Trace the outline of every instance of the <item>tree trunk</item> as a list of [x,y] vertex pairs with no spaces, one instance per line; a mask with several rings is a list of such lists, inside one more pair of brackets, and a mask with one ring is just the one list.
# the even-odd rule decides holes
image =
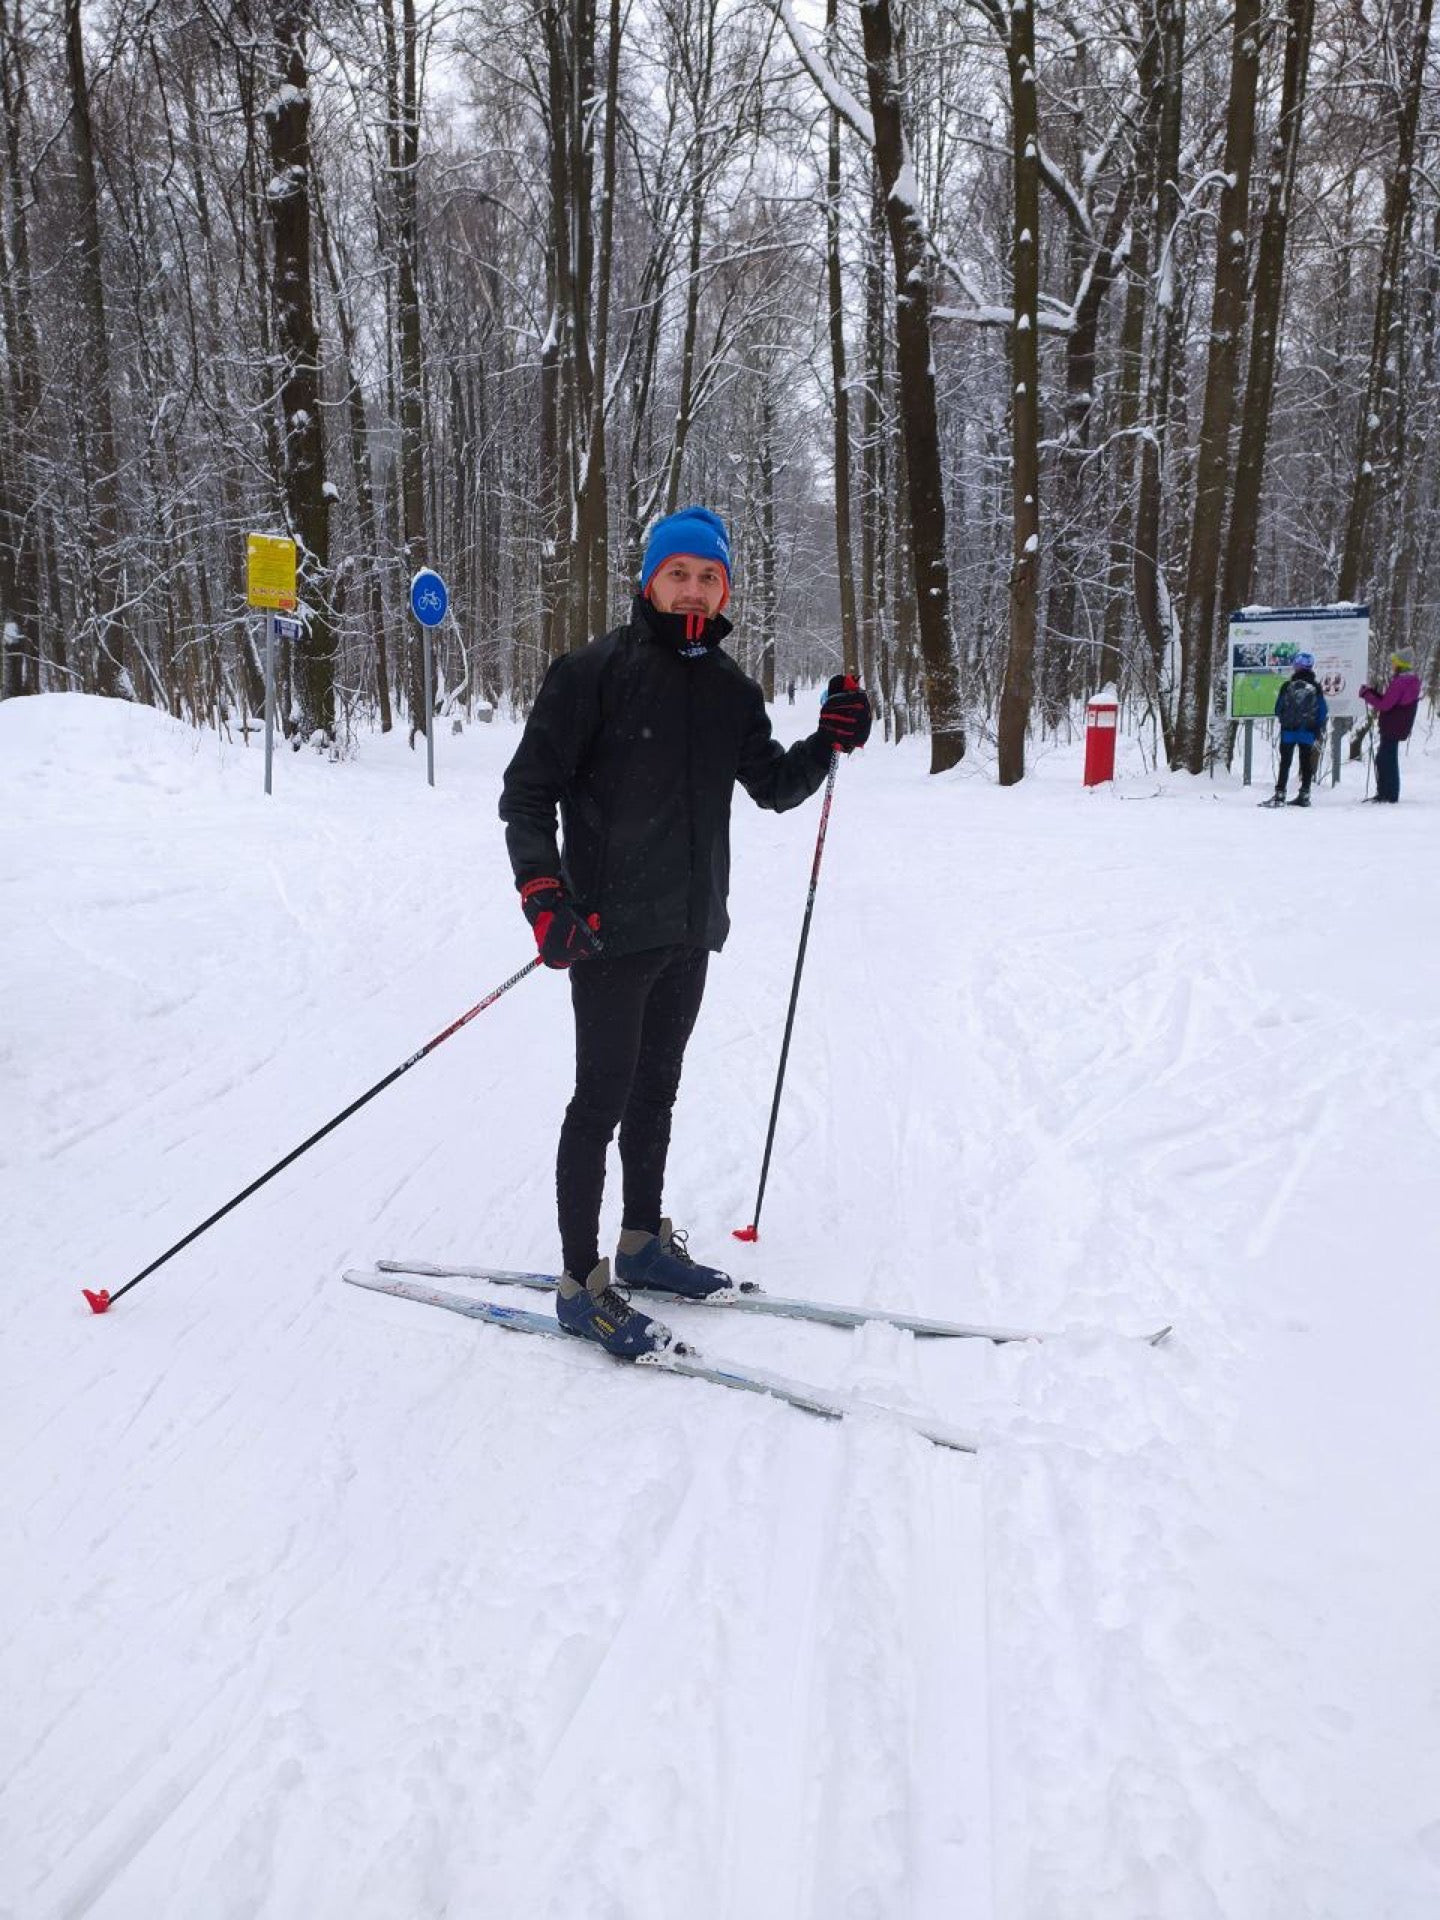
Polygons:
[[0,0],[0,102],[5,128],[6,227],[0,238],[0,273],[6,353],[6,388],[3,397],[8,420],[0,447],[0,642],[3,647],[3,698],[41,691],[42,640],[38,520],[40,509],[36,462],[39,395],[39,348],[33,309],[27,210],[21,155],[21,124],[26,111],[26,74],[17,16],[13,21],[6,0]]
[[1385,422],[1396,321],[1396,304],[1405,236],[1409,223],[1416,145],[1420,122],[1424,74],[1432,14],[1432,0],[1418,0],[1411,59],[1398,115],[1396,165],[1387,189],[1384,234],[1378,280],[1371,352],[1364,400],[1360,409],[1350,502],[1337,593],[1340,600],[1355,600],[1366,580],[1378,439]]
[[624,570],[633,577],[641,563],[645,522],[657,499],[664,475],[653,478],[647,495],[642,479],[647,462],[646,450],[653,440],[654,424],[651,415],[651,402],[663,328],[665,295],[669,272],[669,251],[662,245],[647,261],[641,287],[640,312],[636,322],[641,343],[638,355],[631,349],[632,370],[629,383],[630,430],[627,459]]
[[1234,476],[1222,614],[1236,611],[1251,600],[1265,458],[1273,399],[1287,240],[1303,120],[1316,0],[1288,0],[1281,108],[1272,140],[1270,179],[1254,278],[1250,354]]
[[383,588],[379,563],[381,536],[375,507],[363,393],[356,369],[356,340],[334,241],[317,194],[316,207],[318,236],[335,306],[337,327],[340,337],[353,482],[355,488],[357,527],[361,547],[354,570],[360,575],[368,624],[374,650],[375,687],[382,733],[391,731],[393,723],[390,694]]
[[933,356],[930,288],[901,110],[898,63],[889,0],[866,0],[861,9],[869,97],[875,132],[875,157],[883,187],[896,281],[896,357],[908,485],[908,520],[920,647],[924,662],[931,735],[931,771],[938,774],[958,763],[966,749],[951,625],[949,574]]
[[[194,68],[187,60],[181,71],[180,95],[183,108],[190,183],[203,253],[206,318],[214,354],[208,373],[213,417],[217,423],[228,422],[232,415],[232,390],[225,356],[219,349],[227,334],[222,314],[222,272],[217,247],[201,136]],[[246,519],[244,493],[235,455],[229,451],[220,461],[219,486],[224,525],[228,529],[223,562],[213,578],[210,569],[202,565],[200,579],[202,595],[208,607],[212,595],[222,605],[243,603],[244,559],[238,532]],[[235,647],[237,665],[250,711],[263,709],[264,682],[253,637],[253,616],[246,611],[239,626]],[[212,656],[217,703],[220,697],[222,656],[218,646]],[[265,411],[267,441],[274,435],[269,407]],[[264,301],[254,303],[263,323]],[[246,111],[247,130],[253,125]],[[243,274],[243,254],[238,266]]]
[[775,415],[772,372],[768,366],[762,370],[759,383],[759,447],[758,451],[760,530],[759,680],[766,700],[773,702],[775,695],[776,651],[778,611],[774,451]]
[[614,265],[614,207],[616,191],[619,70],[622,23],[621,0],[610,0],[605,91],[605,129],[602,157],[600,236],[596,276],[594,345],[587,441],[582,460],[582,483],[578,504],[579,542],[584,556],[583,573],[588,583],[587,603],[580,611],[576,639],[604,632],[609,625],[610,562],[607,451],[606,447],[608,360],[611,297]]
[[1084,563],[1084,534],[1087,522],[1087,476],[1092,470],[1090,443],[1096,388],[1100,320],[1118,268],[1117,252],[1130,215],[1132,182],[1126,182],[1117,194],[1098,245],[1075,235],[1074,323],[1066,340],[1065,428],[1056,469],[1055,499],[1050,518],[1053,529],[1046,645],[1047,699],[1058,722],[1076,691],[1092,692],[1095,662],[1089,648],[1079,644],[1080,577]]
[[550,206],[547,280],[552,296],[552,337],[547,340],[547,370],[554,413],[552,532],[553,590],[557,599],[555,639],[561,647],[575,647],[588,636],[596,507],[603,514],[603,497],[596,496],[591,468],[595,411],[590,310],[594,274],[593,177],[596,41],[595,0],[547,0],[540,16],[546,52],[546,121]]
[[1010,333],[1012,440],[1012,559],[1008,650],[997,721],[997,767],[999,783],[1005,787],[1023,779],[1025,737],[1032,705],[1039,559],[1039,356],[1038,351],[1039,217],[1038,117],[1033,5],[1017,5],[1012,9],[1006,50],[1011,94],[1013,211],[1012,264],[1014,317]]
[[124,633],[118,609],[122,593],[117,459],[113,409],[113,395],[90,100],[84,61],[80,0],[64,0],[72,143],[76,173],[77,219],[75,257],[86,342],[86,414],[92,424],[93,466],[89,476],[94,507],[95,573],[93,584],[96,630],[95,686],[100,695],[135,697],[124,659]]
[[546,277],[549,322],[541,353],[542,457],[542,585],[547,655],[552,657],[577,643],[589,605],[588,550],[581,523],[585,480],[580,436],[591,428],[591,377],[587,320],[591,261],[591,101],[594,61],[594,0],[546,0],[539,17],[546,54],[544,114],[547,140],[548,218]]
[[1231,63],[1209,353],[1197,463],[1192,531],[1181,628],[1181,681],[1174,757],[1176,764],[1198,774],[1204,766],[1208,735],[1223,527],[1227,502],[1231,434],[1246,313],[1250,173],[1253,153],[1262,0],[1236,0],[1233,19]]
[[1174,636],[1171,604],[1163,571],[1163,505],[1169,460],[1174,369],[1179,328],[1176,245],[1183,200],[1180,181],[1185,20],[1184,0],[1156,0],[1155,17],[1159,46],[1159,102],[1155,197],[1158,277],[1144,409],[1144,430],[1140,446],[1140,482],[1136,506],[1133,563],[1136,613],[1147,643],[1168,760],[1173,752],[1174,704],[1169,668]]
[[[402,0],[398,37],[392,0],[384,0],[383,12],[386,52],[387,156],[393,227],[402,557],[402,590],[408,603],[408,585],[415,572],[429,564],[424,463],[425,427],[423,354],[418,279],[418,223],[417,174],[419,142],[416,20],[414,0]],[[424,635],[416,623],[406,617],[404,650],[410,748],[431,723],[425,708]]]
[[861,418],[862,538],[860,624],[862,674],[867,686],[878,687],[882,712],[888,729],[891,707],[890,660],[886,629],[888,606],[886,588],[889,553],[890,496],[888,478],[888,427],[886,417],[886,327],[884,261],[886,242],[883,187],[872,163],[871,208],[865,260],[865,318],[866,366]]
[[[827,163],[826,229],[828,320],[832,370],[835,521],[844,672],[854,675],[859,673],[859,648],[852,543],[851,466],[849,407],[844,322],[844,296],[840,246],[841,168],[839,112],[832,107],[829,116]],[[826,42],[833,62],[836,40],[837,0],[827,0]]]
[[1119,342],[1112,499],[1103,646],[1099,675],[1101,684],[1120,684],[1130,600],[1126,587],[1133,566],[1136,476],[1139,469],[1137,437],[1141,417],[1146,321],[1149,310],[1152,246],[1157,227],[1156,191],[1161,117],[1165,97],[1161,84],[1161,38],[1153,0],[1143,0],[1136,88],[1142,107],[1135,137],[1130,246],[1125,264],[1126,288]]
[[271,172],[268,195],[274,251],[272,294],[278,359],[283,468],[290,525],[299,547],[302,635],[294,650],[294,729],[300,740],[334,738],[335,642],[329,604],[329,499],[325,482],[318,337],[311,280],[309,102],[304,42],[308,0],[276,0],[274,11],[277,88],[267,107]]

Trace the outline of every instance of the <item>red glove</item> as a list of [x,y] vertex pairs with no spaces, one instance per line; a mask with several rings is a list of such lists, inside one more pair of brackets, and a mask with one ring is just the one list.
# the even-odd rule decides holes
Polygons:
[[591,914],[586,921],[577,913],[560,882],[553,877],[539,877],[526,882],[520,890],[522,908],[534,933],[540,956],[548,968],[563,969],[601,950],[597,934],[600,922],[598,913]]
[[872,723],[872,711],[869,698],[854,676],[841,674],[832,678],[821,708],[818,730],[819,737],[827,747],[847,753],[865,744],[869,737]]

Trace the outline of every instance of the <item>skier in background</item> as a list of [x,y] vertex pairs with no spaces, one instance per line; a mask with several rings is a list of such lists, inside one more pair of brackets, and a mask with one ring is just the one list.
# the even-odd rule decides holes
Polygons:
[[1310,789],[1319,759],[1319,742],[1328,719],[1328,707],[1315,675],[1313,655],[1306,651],[1297,654],[1291,676],[1281,689],[1273,709],[1281,725],[1280,762],[1275,794],[1266,806],[1286,805],[1286,794],[1291,762],[1299,748],[1300,790],[1291,805],[1309,807]]
[[1421,684],[1409,653],[1395,652],[1390,655],[1392,673],[1387,687],[1381,693],[1366,685],[1359,689],[1360,697],[1374,712],[1378,720],[1381,744],[1375,754],[1376,792],[1372,798],[1377,803],[1398,803],[1400,793],[1399,746],[1411,734],[1421,694]]
[[629,1359],[667,1345],[670,1335],[617,1294],[598,1244],[607,1145],[618,1127],[624,1186],[616,1278],[626,1286],[704,1297],[732,1284],[726,1274],[696,1262],[660,1207],[672,1116],[686,1046],[700,1007],[710,952],[720,950],[728,933],[729,815],[736,780],[761,807],[783,812],[802,803],[825,781],[832,753],[864,746],[872,725],[869,699],[854,681],[838,675],[823,702],[816,732],[785,750],[774,740],[761,689],[721,647],[729,632],[730,546],[724,523],[715,513],[693,506],[656,522],[645,549],[639,587],[626,624],[552,663],[504,779],[500,811],[521,904],[547,967],[571,970],[577,1076],[560,1135],[556,1179],[563,1268],[556,1313],[564,1328]]

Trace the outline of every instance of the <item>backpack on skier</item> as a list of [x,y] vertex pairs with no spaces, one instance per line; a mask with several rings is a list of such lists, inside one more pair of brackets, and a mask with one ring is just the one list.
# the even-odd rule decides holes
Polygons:
[[1317,733],[1321,699],[1319,688],[1313,680],[1296,677],[1286,682],[1277,701],[1276,712],[1284,735],[1302,737],[1304,744],[1312,744]]

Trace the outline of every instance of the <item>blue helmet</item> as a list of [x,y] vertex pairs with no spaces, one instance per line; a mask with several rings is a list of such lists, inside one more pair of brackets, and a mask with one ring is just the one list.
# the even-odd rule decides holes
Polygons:
[[1313,654],[1307,651],[1301,651],[1295,656],[1294,665],[1296,669],[1308,669],[1313,670],[1315,662]]

